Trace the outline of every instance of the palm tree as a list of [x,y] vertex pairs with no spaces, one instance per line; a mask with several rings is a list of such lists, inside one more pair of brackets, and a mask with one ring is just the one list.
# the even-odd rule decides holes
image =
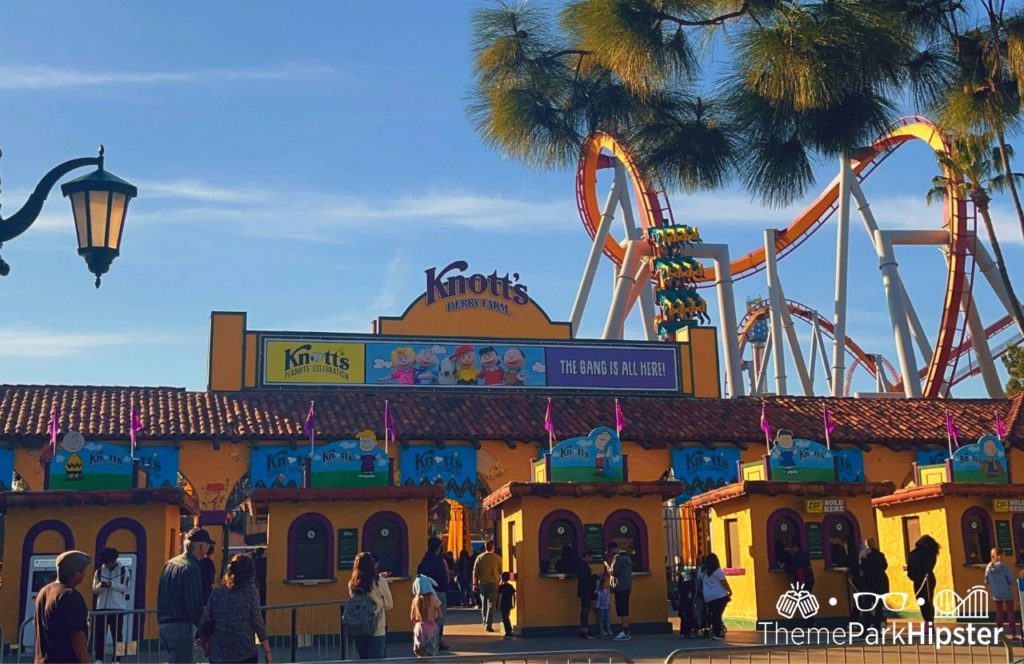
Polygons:
[[1006,190],[1010,181],[1024,182],[1024,174],[1012,172],[1008,178],[1001,170],[1003,155],[1012,156],[1012,148],[1007,145],[992,148],[987,137],[974,135],[955,138],[952,142],[948,153],[937,153],[939,163],[945,174],[933,178],[932,187],[925,198],[929,204],[950,195],[970,200],[982,218],[993,252],[999,275],[1010,301],[1010,314],[1019,330],[1024,330],[1024,316],[1012,285],[990,214],[990,192],[1000,192]]

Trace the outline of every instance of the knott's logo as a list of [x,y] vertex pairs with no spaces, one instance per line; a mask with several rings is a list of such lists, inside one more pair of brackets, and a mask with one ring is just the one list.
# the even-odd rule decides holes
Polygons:
[[343,352],[328,350],[321,352],[313,352],[313,346],[309,343],[283,349],[283,364],[285,375],[289,377],[313,371],[335,374],[341,376],[346,376],[350,368],[350,361]]
[[515,273],[498,276],[496,271],[488,275],[480,273],[469,275],[463,274],[470,268],[467,261],[454,261],[439,271],[433,267],[426,270],[426,296],[427,306],[439,301],[446,302],[447,311],[455,311],[465,309],[486,309],[509,315],[509,303],[521,306],[529,304],[528,286],[519,282],[519,274]]

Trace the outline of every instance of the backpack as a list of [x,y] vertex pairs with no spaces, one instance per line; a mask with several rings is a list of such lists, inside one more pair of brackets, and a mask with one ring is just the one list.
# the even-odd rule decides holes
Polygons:
[[345,635],[351,637],[373,636],[377,628],[380,610],[377,604],[370,595],[361,590],[356,590],[352,596],[345,605],[342,620]]

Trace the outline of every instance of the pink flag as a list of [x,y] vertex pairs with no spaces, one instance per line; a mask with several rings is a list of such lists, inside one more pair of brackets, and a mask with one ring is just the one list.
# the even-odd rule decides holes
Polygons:
[[997,412],[995,419],[995,430],[997,437],[1001,440],[1005,438],[1007,431],[1003,422],[1000,415]]
[[615,398],[615,418],[616,430],[619,435],[627,424],[622,411],[619,400]]
[[385,432],[393,441],[396,437],[396,428],[391,409],[387,400],[385,400],[385,406],[384,410],[385,416]]
[[313,448],[315,436],[315,402],[311,401],[309,410],[303,429],[304,433],[309,437],[311,448],[311,455],[313,452]]
[[59,405],[55,405],[53,409],[48,427],[50,438],[48,446],[42,449],[40,455],[40,464],[49,463],[55,453],[60,430],[60,419],[61,413]]
[[959,432],[955,424],[952,413],[947,408],[945,417],[947,434],[951,437],[951,441],[958,447],[959,445],[958,440],[959,436]]
[[771,435],[772,428],[768,419],[766,415],[765,405],[762,401],[762,406],[760,418],[760,429],[764,432],[766,436],[770,437]]
[[134,458],[137,445],[137,434],[144,429],[137,409],[133,407],[130,413],[130,429],[131,451],[132,458]]
[[836,427],[835,423],[832,419],[829,411],[827,407],[823,407],[823,418],[825,434],[826,447],[830,450],[830,436]]
[[544,428],[550,435],[554,436],[554,429],[552,415],[552,401],[549,396],[545,415],[544,424]]

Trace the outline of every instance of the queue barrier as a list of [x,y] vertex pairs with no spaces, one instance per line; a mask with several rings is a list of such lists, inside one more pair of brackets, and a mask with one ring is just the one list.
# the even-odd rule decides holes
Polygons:
[[540,664],[635,664],[633,659],[618,651],[612,650],[569,650],[563,651],[500,653],[491,654],[483,653],[468,655],[452,655],[446,656],[389,658],[381,660],[362,660],[392,664]]
[[1020,664],[1023,660],[1015,660],[1010,642],[1005,640],[1002,645],[988,646],[949,646],[939,649],[925,645],[887,645],[881,646],[851,645],[822,648],[794,647],[781,648],[776,646],[712,649],[682,649],[674,651],[665,658],[664,664],[933,664]]

